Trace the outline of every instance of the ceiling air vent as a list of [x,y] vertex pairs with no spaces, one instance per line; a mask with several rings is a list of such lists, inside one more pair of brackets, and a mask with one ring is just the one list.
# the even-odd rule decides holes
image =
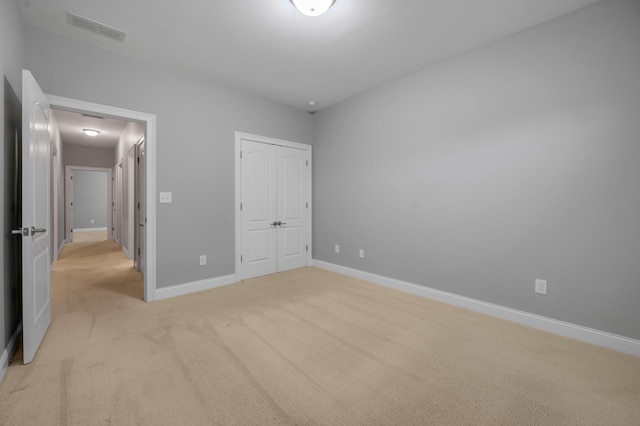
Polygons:
[[104,117],[90,114],[84,113],[80,114],[85,117],[93,118],[98,119],[104,119]]
[[125,32],[89,19],[68,12],[68,23],[73,26],[87,30],[121,42],[125,41],[126,34]]

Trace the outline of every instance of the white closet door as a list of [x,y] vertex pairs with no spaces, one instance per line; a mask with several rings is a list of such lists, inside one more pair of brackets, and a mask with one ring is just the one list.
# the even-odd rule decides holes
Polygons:
[[277,237],[276,212],[277,176],[277,146],[245,140],[242,140],[242,164],[241,168],[242,194],[242,215],[243,260],[243,279],[277,272]]
[[309,192],[308,156],[308,151],[300,149],[279,146],[278,150],[277,169],[277,220],[279,224],[277,232],[277,270],[282,271],[306,266],[308,245],[307,237]]

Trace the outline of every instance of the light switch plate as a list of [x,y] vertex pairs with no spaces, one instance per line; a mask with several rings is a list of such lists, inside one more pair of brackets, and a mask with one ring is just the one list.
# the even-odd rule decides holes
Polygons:
[[170,192],[160,192],[160,203],[172,203],[172,193]]

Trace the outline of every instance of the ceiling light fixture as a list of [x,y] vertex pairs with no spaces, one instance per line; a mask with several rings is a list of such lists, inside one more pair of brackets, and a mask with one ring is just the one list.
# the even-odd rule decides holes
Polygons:
[[87,135],[93,137],[97,136],[100,132],[99,130],[91,129],[83,129],[83,132]]
[[319,16],[325,13],[335,2],[335,0],[290,0],[293,5],[302,13],[308,16]]

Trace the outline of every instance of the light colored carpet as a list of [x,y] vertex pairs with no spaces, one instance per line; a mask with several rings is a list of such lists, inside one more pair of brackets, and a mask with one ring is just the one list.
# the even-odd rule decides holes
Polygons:
[[640,358],[610,351],[318,269],[306,268],[254,279],[214,290],[153,303],[142,302],[142,280],[112,241],[67,245],[52,274],[53,322],[33,363],[24,367],[19,359],[12,363],[0,387],[0,423],[4,425],[234,425],[393,425],[640,425]]

